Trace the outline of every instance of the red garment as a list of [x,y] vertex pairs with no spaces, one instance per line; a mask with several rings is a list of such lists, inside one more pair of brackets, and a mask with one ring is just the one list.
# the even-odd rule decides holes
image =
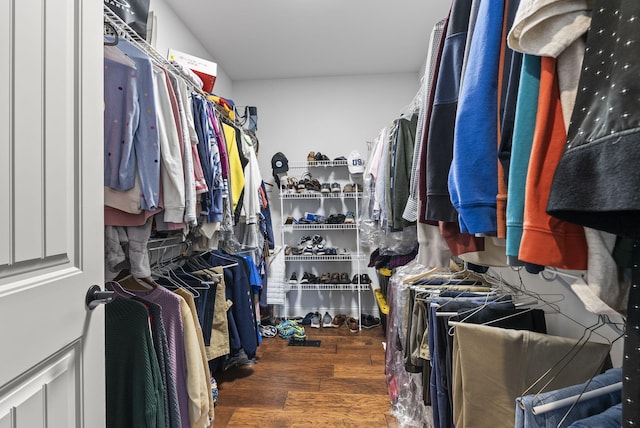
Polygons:
[[531,157],[527,174],[523,234],[518,257],[520,260],[541,265],[574,270],[587,270],[587,246],[583,227],[562,221],[548,215],[546,209],[553,177],[566,143],[566,134],[560,100],[555,58],[543,57],[541,63],[540,89],[536,122]]

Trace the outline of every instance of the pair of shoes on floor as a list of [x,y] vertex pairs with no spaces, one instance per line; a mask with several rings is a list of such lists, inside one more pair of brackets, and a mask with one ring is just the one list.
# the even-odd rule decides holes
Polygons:
[[333,317],[330,327],[335,328],[339,328],[345,325],[347,319],[347,315],[343,314],[338,314]]
[[349,317],[346,319],[346,323],[348,327],[350,332],[355,333],[359,331],[359,324],[358,320],[353,317]]
[[370,329],[378,326],[382,324],[380,318],[369,315],[361,314],[361,323],[362,327],[366,329]]
[[302,327],[292,320],[284,320],[276,327],[279,335],[282,339],[306,340],[306,333],[303,327]]
[[302,325],[308,325],[312,328],[329,327],[333,327],[332,323],[333,317],[327,312],[325,312],[324,316],[321,316],[319,312],[309,312],[303,319],[301,322]]
[[316,328],[320,328],[320,326],[325,327],[332,327],[332,322],[333,318],[327,311],[320,319],[320,315],[317,311],[311,319],[311,327]]
[[261,335],[266,338],[272,338],[278,335],[278,331],[276,327],[272,325],[262,325],[262,324],[259,326]]
[[319,318],[319,316],[320,316],[318,312],[310,312],[305,315],[305,317],[300,321],[300,325],[310,325],[311,323],[312,318],[316,316]]
[[253,364],[255,361],[248,358],[248,357],[242,348],[236,355],[231,355],[225,360],[223,370],[225,371],[232,367],[234,367]]

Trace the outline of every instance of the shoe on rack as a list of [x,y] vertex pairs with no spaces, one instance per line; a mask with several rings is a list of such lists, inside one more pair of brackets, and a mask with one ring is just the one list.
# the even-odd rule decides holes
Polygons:
[[317,312],[316,312],[312,315],[310,325],[311,328],[320,328],[320,322],[321,322],[320,318],[320,314]]
[[362,327],[366,329],[370,329],[378,326],[382,324],[381,323],[380,318],[369,315],[361,314],[361,323]]
[[336,248],[330,247],[325,247],[324,250],[324,255],[331,256],[333,256],[337,255],[337,251]]
[[287,216],[284,223],[286,225],[290,225],[296,223],[295,219],[291,216]]
[[352,184],[351,183],[347,183],[343,188],[343,192],[346,193],[352,193],[354,192],[354,188]]
[[298,283],[297,274],[296,272],[293,272],[290,277],[288,282],[290,283],[288,284],[296,284]]
[[355,215],[353,211],[347,211],[346,215],[345,216],[344,224],[354,224],[355,222]]
[[324,284],[327,284],[331,282],[331,274],[329,273],[323,273],[320,278],[320,282]]
[[331,274],[331,276],[330,283],[335,284],[340,284],[340,274],[336,272],[335,272]]
[[332,192],[332,189],[330,184],[328,183],[322,183],[321,186],[320,192],[324,194],[327,194]]
[[360,279],[358,275],[359,274],[355,274],[352,279],[351,282],[351,284],[358,284],[360,283]]
[[310,278],[309,273],[305,272],[304,272],[302,277],[300,280],[300,284],[307,284],[310,282]]
[[363,192],[363,188],[361,184],[357,183],[356,182],[353,186],[353,191],[357,193],[359,193]]
[[332,325],[333,317],[327,312],[326,311],[322,319],[322,327],[332,327]]
[[345,220],[345,215],[340,213],[336,214],[332,214],[326,219],[326,223],[329,224],[343,224]]
[[344,272],[343,271],[340,275],[340,282],[338,283],[344,284],[348,284],[351,282],[349,278],[348,273]]
[[337,314],[333,319],[331,323],[331,327],[335,328],[339,328],[343,325],[344,325],[348,317],[344,314]]
[[320,182],[316,179],[311,179],[307,181],[306,185],[306,189],[309,191],[317,192],[321,192],[321,186]]
[[346,321],[346,323],[350,331],[350,332],[355,333],[359,331],[359,324],[358,320],[352,317],[348,317]]
[[306,256],[310,256],[314,254],[314,249],[312,244],[310,243],[308,243],[305,247],[303,251],[303,255]]
[[331,193],[340,193],[341,191],[341,187],[339,183],[335,182],[331,184],[330,189]]
[[365,273],[360,275],[360,283],[363,284],[371,284],[372,282],[368,274]]
[[304,236],[300,238],[299,245],[302,246],[306,245],[312,238],[309,236]]
[[307,162],[311,163],[315,161],[315,152],[311,151],[310,151],[307,157]]

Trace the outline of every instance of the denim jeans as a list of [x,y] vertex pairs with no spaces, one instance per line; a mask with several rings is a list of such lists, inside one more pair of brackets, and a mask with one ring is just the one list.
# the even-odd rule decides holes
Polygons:
[[[541,414],[533,414],[533,407],[565,398],[580,394],[584,387],[584,383],[535,395],[529,395],[516,398],[516,405],[515,428],[556,428],[561,420],[569,413],[561,427],[568,427],[574,422],[603,412],[621,401],[621,394],[620,390],[579,402],[569,411],[569,406],[557,409]],[[587,387],[586,392],[622,381],[622,369],[614,368],[594,377]],[[581,426],[596,426],[601,427],[600,425],[577,425]]]

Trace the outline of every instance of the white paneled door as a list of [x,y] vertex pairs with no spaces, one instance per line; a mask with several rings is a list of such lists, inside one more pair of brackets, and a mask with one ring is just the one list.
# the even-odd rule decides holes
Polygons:
[[102,148],[102,41],[101,2],[77,0],[3,0],[0,6],[0,428],[63,428],[76,427],[99,428],[104,426],[104,307],[90,311],[85,308],[85,295],[91,285],[103,283]]

